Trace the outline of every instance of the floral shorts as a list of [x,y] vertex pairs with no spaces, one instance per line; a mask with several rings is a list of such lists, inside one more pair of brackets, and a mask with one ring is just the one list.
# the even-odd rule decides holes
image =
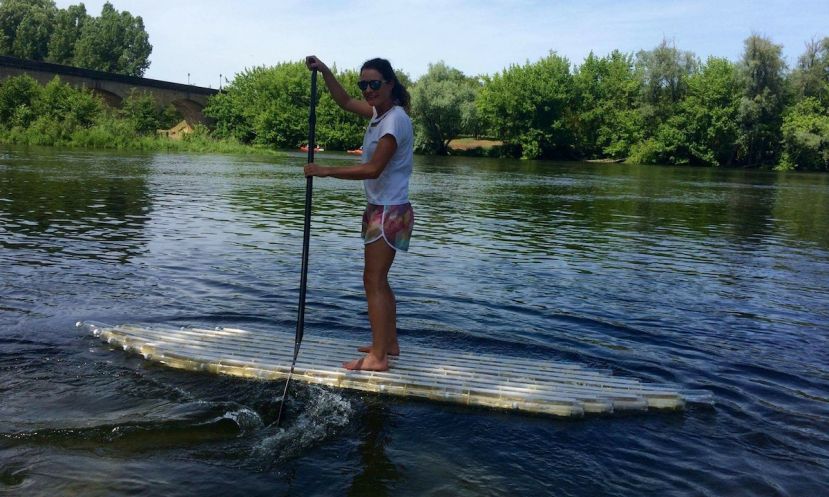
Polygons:
[[368,204],[363,215],[361,235],[366,245],[373,242],[382,237],[393,249],[407,251],[409,246],[414,223],[414,213],[410,203],[399,205],[382,205]]

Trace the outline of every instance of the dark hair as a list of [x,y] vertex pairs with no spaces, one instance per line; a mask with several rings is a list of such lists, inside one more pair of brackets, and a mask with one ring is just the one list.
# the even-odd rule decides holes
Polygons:
[[400,82],[395,73],[390,62],[386,59],[378,58],[367,60],[361,67],[360,72],[366,69],[372,69],[378,71],[386,81],[394,82],[394,86],[392,90],[392,95],[395,104],[402,106],[408,113],[410,109],[410,96],[404,85]]

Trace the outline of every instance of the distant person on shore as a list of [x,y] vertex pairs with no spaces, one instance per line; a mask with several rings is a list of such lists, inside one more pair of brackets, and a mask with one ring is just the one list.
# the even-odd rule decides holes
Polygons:
[[331,177],[350,180],[363,180],[367,203],[362,222],[362,235],[364,242],[364,285],[372,334],[372,344],[357,350],[367,353],[364,357],[342,364],[348,370],[386,371],[389,367],[388,356],[400,354],[396,325],[396,300],[388,281],[388,274],[398,250],[407,251],[414,223],[414,214],[408,198],[409,179],[412,172],[414,136],[411,121],[407,113],[410,100],[408,92],[397,78],[388,60],[376,58],[366,61],[361,68],[358,85],[363,94],[363,100],[352,98],[337,80],[328,67],[314,55],[306,58],[308,68],[320,72],[330,93],[340,107],[370,120],[363,139],[361,162],[358,166],[328,167],[312,163],[305,165],[305,176]]

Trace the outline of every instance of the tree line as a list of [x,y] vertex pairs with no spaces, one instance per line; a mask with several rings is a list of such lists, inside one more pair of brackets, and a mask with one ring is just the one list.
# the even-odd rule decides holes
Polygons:
[[41,85],[27,74],[5,79],[0,86],[0,139],[7,142],[40,145],[79,145],[98,146],[105,145],[127,147],[130,141],[140,136],[154,136],[157,130],[167,128],[181,120],[181,116],[172,105],[160,109],[152,95],[135,91],[124,100],[119,108],[110,108],[89,89],[74,87],[56,77],[46,85]]
[[[426,73],[414,82],[403,72],[400,79],[410,90],[418,153],[443,155],[453,153],[449,143],[459,136],[485,137],[500,141],[502,146],[476,151],[481,154],[532,159],[609,159],[640,163],[751,167],[829,171],[829,37],[809,42],[793,67],[786,66],[781,47],[765,36],[753,35],[745,39],[743,55],[736,61],[713,57],[704,60],[663,40],[655,49],[629,53],[614,51],[604,57],[591,53],[578,65],[553,52],[536,61],[514,64],[493,75],[468,76],[442,62],[430,64]],[[99,17],[88,16],[83,3],[59,10],[52,0],[0,0],[0,54],[139,76],[148,68],[151,46],[142,19],[105,4]],[[306,140],[309,74],[302,62],[287,62],[243,70],[221,93],[213,97],[203,112],[215,121],[208,135],[224,141],[270,148],[296,148]],[[117,119],[121,130],[137,129],[138,136],[150,135],[152,125],[136,125],[128,110],[105,111],[97,104],[84,103],[96,118],[60,117],[39,102],[57,90],[35,92],[26,81],[0,83],[0,130],[7,141],[63,143],[104,119]],[[341,111],[322,87],[318,96],[317,138],[329,149],[344,150],[360,145],[365,124],[361,118]],[[353,97],[360,97],[356,71],[333,69]],[[95,97],[64,89],[66,109]],[[152,122],[165,127],[164,109],[156,109]],[[48,128],[52,134],[35,136]]]
[[150,64],[149,59],[152,48],[141,17],[132,15],[126,11],[117,11],[110,2],[104,4],[100,16],[89,16],[83,3],[59,9],[52,0],[0,0],[0,55],[54,63],[133,76],[142,76]]
[[[471,77],[441,62],[430,65],[427,72],[414,83],[402,76],[412,95],[412,115],[416,128],[416,148],[423,154],[449,154],[449,141],[460,136],[489,137],[504,143],[489,153],[531,159],[619,159],[630,163],[754,167],[829,171],[829,38],[809,41],[793,69],[786,66],[781,47],[764,36],[752,35],[745,40],[743,57],[735,62],[713,56],[704,61],[664,40],[654,49],[631,54],[615,51],[603,57],[590,53],[579,66],[553,52],[538,61],[512,65],[497,74]],[[219,95],[215,96],[204,111],[216,120],[216,135],[279,148],[292,148],[306,140],[309,74],[301,62],[245,70]],[[352,148],[361,143],[364,121],[339,110],[326,91],[319,90],[317,139],[331,149]],[[359,97],[356,70],[334,71],[352,96]]]
[[0,85],[0,142],[27,145],[79,147],[105,149],[238,153],[272,153],[270,149],[242,144],[233,139],[217,139],[206,126],[199,124],[181,140],[171,140],[157,133],[158,129],[168,129],[183,118],[171,104],[161,109],[152,94],[134,91],[116,108],[107,105],[89,89],[74,87],[56,77],[44,86],[26,74],[6,79]]

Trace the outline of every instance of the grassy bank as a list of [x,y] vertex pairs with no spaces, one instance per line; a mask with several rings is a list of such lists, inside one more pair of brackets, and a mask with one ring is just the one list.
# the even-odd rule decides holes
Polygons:
[[174,140],[162,135],[148,134],[137,134],[129,124],[119,119],[108,119],[88,128],[78,128],[68,131],[61,125],[24,128],[17,127],[7,130],[0,129],[0,143],[6,144],[23,145],[119,150],[208,153],[282,155],[277,151],[269,148],[244,144],[233,139],[217,139],[211,136],[208,129],[198,125],[194,132],[185,135],[179,140]]

